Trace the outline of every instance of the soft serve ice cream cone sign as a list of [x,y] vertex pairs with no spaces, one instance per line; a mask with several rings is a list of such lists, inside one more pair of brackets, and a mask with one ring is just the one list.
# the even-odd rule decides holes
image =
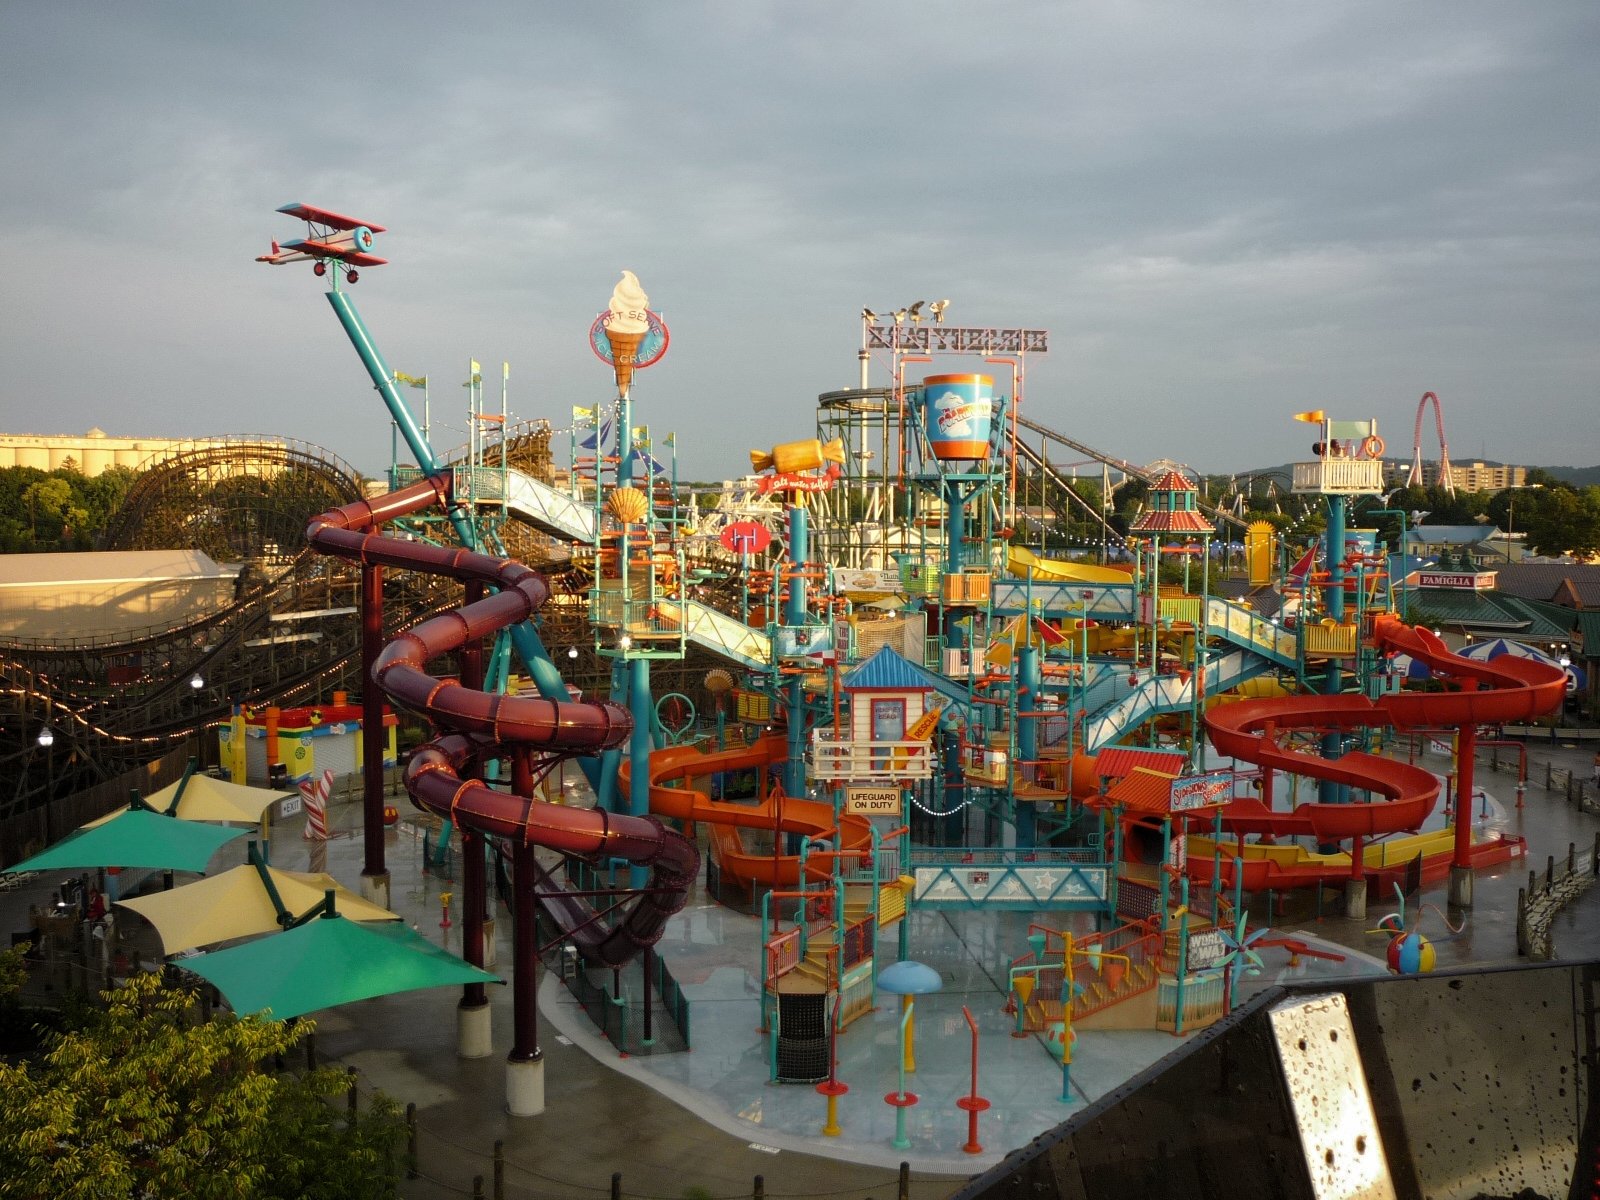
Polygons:
[[613,365],[619,394],[628,394],[634,370],[652,365],[666,353],[670,337],[667,327],[658,314],[649,310],[647,296],[633,272],[624,270],[605,310],[594,320],[589,335],[591,346],[599,359]]

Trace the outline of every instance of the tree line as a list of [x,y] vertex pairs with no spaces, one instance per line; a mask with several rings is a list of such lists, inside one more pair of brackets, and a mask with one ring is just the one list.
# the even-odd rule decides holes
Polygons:
[[132,468],[116,466],[90,478],[86,476],[70,464],[49,472],[26,466],[0,468],[0,554],[94,550],[112,514],[118,509],[138,474]]

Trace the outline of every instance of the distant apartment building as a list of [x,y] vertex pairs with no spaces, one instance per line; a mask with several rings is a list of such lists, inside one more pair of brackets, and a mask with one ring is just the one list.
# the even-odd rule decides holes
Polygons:
[[0,434],[0,467],[30,467],[49,472],[71,467],[87,477],[97,476],[113,466],[137,469],[207,444],[228,444],[242,440],[229,438],[195,439],[113,437],[94,427],[84,435]]
[[[1478,461],[1466,465],[1451,463],[1451,477],[1456,491],[1495,491],[1526,486],[1527,468],[1522,466],[1494,465]],[[1411,467],[1405,461],[1386,460],[1384,466],[1384,479],[1387,486],[1404,486]],[[1424,461],[1423,466],[1424,486],[1432,486],[1439,481],[1439,463]]]

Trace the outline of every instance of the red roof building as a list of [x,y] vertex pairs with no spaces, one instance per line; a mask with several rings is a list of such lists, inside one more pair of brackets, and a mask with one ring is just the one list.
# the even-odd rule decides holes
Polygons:
[[1171,532],[1211,534],[1216,527],[1197,510],[1197,489],[1177,471],[1169,470],[1150,487],[1150,506],[1130,525],[1130,532],[1147,532],[1160,533]]

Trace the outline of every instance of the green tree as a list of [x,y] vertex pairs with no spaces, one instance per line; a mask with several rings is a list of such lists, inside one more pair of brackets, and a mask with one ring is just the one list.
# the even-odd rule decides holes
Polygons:
[[1566,484],[1524,493],[1516,508],[1517,525],[1527,531],[1527,545],[1536,554],[1551,556],[1571,555],[1581,558],[1591,558],[1600,553],[1600,486],[1589,485],[1580,490]]
[[[165,985],[159,975],[145,974],[105,996],[109,1007],[91,1011],[78,1026],[47,1037],[43,1054],[30,1062],[0,1064],[0,1090],[6,1097],[6,1120],[0,1123],[0,1197],[43,1196],[104,1200],[123,1197],[182,1196],[205,1200],[239,1197],[389,1197],[397,1189],[394,1156],[405,1131],[392,1103],[380,1097],[351,1125],[326,1099],[346,1087],[344,1076],[327,1068],[298,1075],[271,1071],[270,1062],[292,1049],[311,1028],[227,1015],[196,1024],[194,998],[187,990]],[[0,968],[0,979],[10,983],[12,973]]]

